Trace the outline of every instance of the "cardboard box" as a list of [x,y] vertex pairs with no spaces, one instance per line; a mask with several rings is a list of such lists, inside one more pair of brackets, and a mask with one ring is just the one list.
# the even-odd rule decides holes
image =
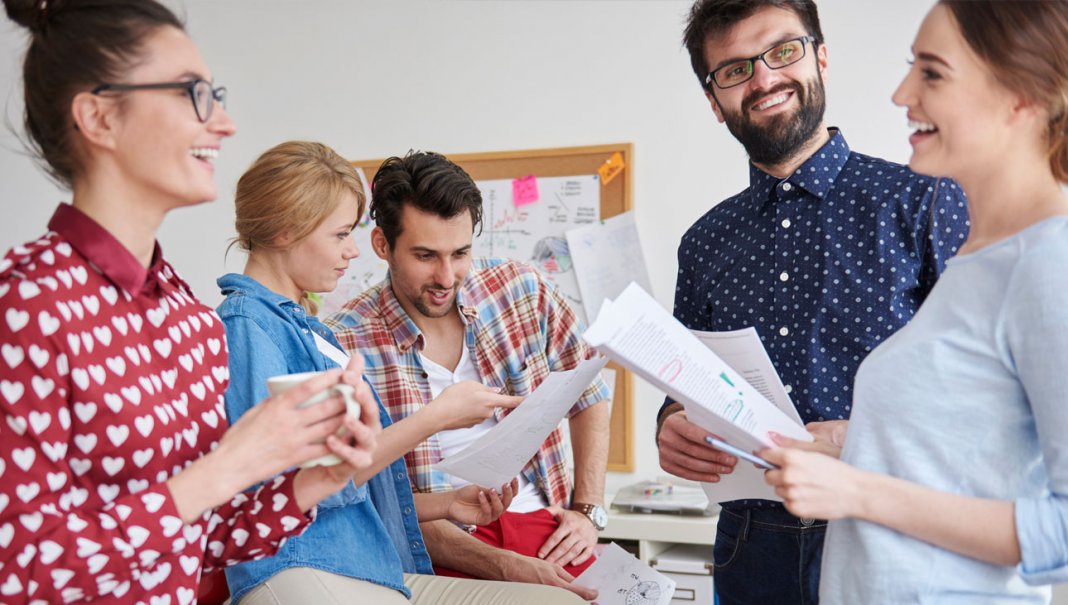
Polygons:
[[650,562],[650,566],[678,583],[670,605],[713,605],[715,601],[713,586],[713,554],[711,546],[682,544],[673,547],[663,552]]

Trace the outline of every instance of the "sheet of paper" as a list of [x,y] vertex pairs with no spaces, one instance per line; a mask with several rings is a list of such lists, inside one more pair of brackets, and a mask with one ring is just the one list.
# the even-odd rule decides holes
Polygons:
[[[644,378],[684,405],[689,420],[737,447],[754,452],[774,445],[767,433],[772,431],[800,440],[811,441],[812,437],[803,426],[769,401],[636,284],[631,284],[618,298],[603,306],[596,320],[583,336],[586,341],[616,361]],[[740,463],[735,471],[738,475],[716,485],[714,500],[719,502],[743,498],[768,498],[769,489],[750,480],[755,469]]]
[[633,281],[647,291],[652,290],[640,242],[633,212],[627,212],[599,222],[566,231],[566,237],[576,275],[581,296],[587,317],[592,321],[604,300],[615,298]]
[[787,393],[755,328],[750,327],[739,330],[718,332],[692,331],[695,336],[737,372],[762,395],[799,424],[803,423],[792,401]]
[[614,400],[617,374],[615,370],[607,367],[602,370],[601,375],[602,379],[609,389],[608,402],[609,414],[611,414]]
[[600,605],[667,605],[671,600],[675,592],[676,582],[640,561],[615,543],[611,543],[603,551],[596,561],[579,576],[572,584],[598,590],[596,602]]
[[558,425],[583,392],[601,372],[607,362],[604,357],[582,361],[573,371],[553,372],[518,406],[487,433],[461,451],[435,464],[435,469],[485,487],[499,487],[517,476],[548,436]]
[[584,339],[622,365],[634,371],[688,408],[699,408],[702,413],[697,416],[710,425],[704,427],[737,447],[752,451],[773,445],[768,434],[771,430],[796,439],[812,440],[806,430],[764,397],[636,284],[632,284],[610,304],[603,307],[597,319],[585,333]]

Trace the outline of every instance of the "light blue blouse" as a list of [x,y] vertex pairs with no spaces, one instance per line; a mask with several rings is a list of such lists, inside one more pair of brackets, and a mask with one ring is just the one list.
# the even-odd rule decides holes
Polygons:
[[939,490],[966,496],[1013,501],[1023,563],[1017,567],[1001,567],[956,554],[874,524],[852,519],[830,523],[822,567],[821,602],[826,605],[869,603],[928,603],[951,604],[1049,603],[1050,590],[1041,584],[1068,581],[1068,216],[1044,221],[980,251],[952,259],[934,289],[912,321],[869,355],[857,373],[853,413],[843,459],[859,468],[892,475]]

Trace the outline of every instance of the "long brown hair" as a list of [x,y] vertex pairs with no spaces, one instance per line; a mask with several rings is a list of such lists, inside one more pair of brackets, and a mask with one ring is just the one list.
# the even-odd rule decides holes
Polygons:
[[1003,1],[993,0],[940,0],[941,4],[949,9],[968,45],[987,65],[1002,85],[1022,95],[1029,101],[1046,108],[1049,115],[1047,138],[1050,167],[1055,178],[1062,183],[1068,182],[1068,3],[1062,1],[1034,0]]

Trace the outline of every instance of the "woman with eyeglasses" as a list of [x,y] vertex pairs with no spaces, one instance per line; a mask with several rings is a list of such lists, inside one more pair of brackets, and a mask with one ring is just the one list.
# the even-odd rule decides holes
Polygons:
[[821,604],[890,603],[1049,603],[1049,584],[1068,581],[1068,270],[1068,201],[1063,188],[1068,181],[1068,3],[1061,1],[942,0],[928,13],[914,41],[912,67],[892,99],[907,109],[913,150],[909,166],[918,172],[955,178],[969,197],[970,234],[913,320],[868,356],[856,374],[854,407],[841,459],[798,449],[767,449],[763,457],[782,468],[765,474],[792,514],[831,519],[826,541],[820,595]]
[[[325,374],[265,402],[228,430],[222,396],[229,382],[226,343],[220,317],[199,302],[163,256],[154,236],[167,212],[216,198],[212,164],[224,139],[236,132],[206,65],[174,14],[153,0],[4,0],[8,16],[31,32],[24,67],[25,121],[30,139],[50,176],[73,192],[71,203],[59,205],[44,236],[12,249],[0,263],[0,417],[0,546],[0,601],[52,603],[80,601],[191,603],[203,572],[244,560],[269,556],[311,523],[316,503],[345,486],[356,471],[371,464],[378,424],[374,398],[360,379],[360,363]],[[363,420],[347,415],[338,398],[300,410],[296,405],[341,380],[356,387]],[[346,462],[335,467],[288,471],[302,462],[331,452]],[[354,437],[340,440],[334,435],[343,424]],[[278,475],[253,492],[241,491]]]

